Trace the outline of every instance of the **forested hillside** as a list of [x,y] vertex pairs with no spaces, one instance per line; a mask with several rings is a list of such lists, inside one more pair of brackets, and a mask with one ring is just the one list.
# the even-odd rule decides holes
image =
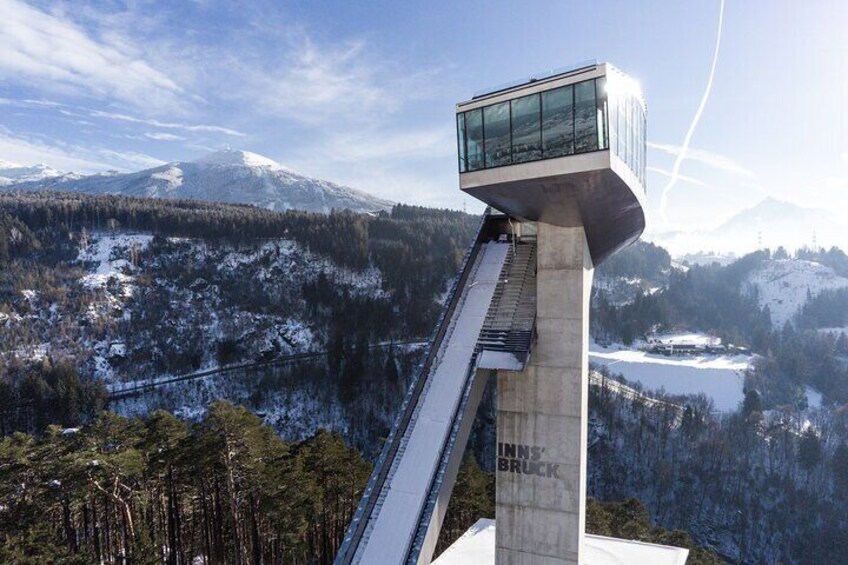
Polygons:
[[[243,362],[266,361],[305,351],[327,351],[321,370],[328,384],[337,382],[344,402],[360,395],[358,384],[371,367],[364,359],[369,344],[428,338],[440,309],[439,298],[453,275],[479,219],[462,213],[401,206],[381,214],[274,212],[246,206],[105,196],[14,194],[0,196],[0,383],[3,389],[0,423],[5,433],[15,430],[40,431],[47,413],[54,423],[70,426],[86,421],[104,405],[103,382],[114,387],[125,381],[145,381]],[[394,355],[381,363],[408,371]],[[75,407],[55,411],[56,406]]]
[[[203,554],[213,563],[287,558],[295,562],[328,562],[368,474],[367,465],[381,447],[438,316],[443,294],[480,219],[462,213],[401,206],[380,214],[273,212],[245,206],[104,196],[0,194],[0,430],[7,439],[0,444],[0,561],[90,563],[162,551],[170,564]],[[848,258],[839,250],[759,251],[727,265],[677,265],[663,248],[639,241],[596,270],[590,327],[595,341],[624,348],[659,331],[701,332],[748,350],[755,360],[745,376],[745,401],[735,413],[715,414],[707,398],[641,393],[637,383],[592,388],[589,461],[591,494],[604,502],[639,498],[655,526],[648,525],[638,504],[593,506],[598,529],[651,541],[687,542],[684,534],[654,529],[684,530],[698,543],[736,562],[805,562],[807,555],[831,563],[834,554],[818,553],[817,538],[842,548],[848,471],[848,423],[843,421],[848,394],[848,306],[841,278],[848,274]],[[489,391],[479,414],[441,547],[490,510],[495,391]],[[308,455],[344,492],[323,493],[304,470]],[[223,421],[246,432],[234,453],[216,443]],[[290,500],[274,489],[289,479],[308,495]],[[776,324],[770,304],[779,304],[787,323]],[[821,407],[807,405],[812,391],[823,396]],[[698,563],[713,563],[716,556],[699,552]],[[352,477],[338,477],[339,466],[354,468]],[[139,387],[145,392],[117,397],[115,393]],[[224,397],[248,410],[214,403]],[[131,418],[101,412],[106,407]],[[317,355],[297,361],[303,351]]]
[[[746,347],[760,356],[749,376],[748,387],[758,390],[768,408],[803,402],[803,388],[810,386],[823,393],[828,400],[841,405],[848,401],[848,332],[842,330],[848,323],[848,303],[845,289],[823,290],[814,296],[810,290],[820,284],[818,270],[800,280],[802,295],[798,311],[783,326],[775,326],[768,308],[760,305],[759,294],[764,290],[749,282],[754,274],[775,264],[797,265],[798,274],[803,278],[806,262],[816,260],[829,269],[832,276],[845,271],[848,255],[836,248],[826,251],[799,250],[792,260],[785,250],[780,249],[773,253],[765,250],[749,254],[726,266],[717,264],[671,269],[663,262],[654,262],[661,269],[653,271],[653,276],[644,276],[639,266],[657,254],[637,245],[620,254],[625,261],[628,253],[644,256],[642,260],[627,260],[634,265],[629,278],[649,281],[641,285],[653,287],[650,292],[631,292],[626,300],[615,300],[602,288],[596,288],[593,298],[591,322],[593,336],[600,341],[617,341],[628,345],[635,339],[657,331],[680,329],[701,331],[721,338],[724,342]],[[778,280],[776,288],[780,302],[792,300],[792,296],[784,290],[782,296]],[[598,273],[602,281],[606,268],[604,264]]]

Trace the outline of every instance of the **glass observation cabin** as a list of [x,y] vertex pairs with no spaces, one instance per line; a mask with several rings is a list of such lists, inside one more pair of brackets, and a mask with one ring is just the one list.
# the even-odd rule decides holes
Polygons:
[[638,83],[609,64],[592,63],[479,94],[470,100],[457,105],[457,131],[460,183],[462,190],[505,213],[522,220],[539,221],[561,226],[584,226],[594,265],[638,238],[646,226],[644,214],[647,106]]

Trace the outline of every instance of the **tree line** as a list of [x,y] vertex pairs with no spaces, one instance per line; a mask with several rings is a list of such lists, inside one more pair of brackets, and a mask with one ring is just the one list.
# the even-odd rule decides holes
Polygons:
[[331,563],[361,496],[371,466],[337,436],[323,431],[298,444],[287,444],[248,410],[220,401],[213,404],[204,420],[192,426],[165,412],[156,412],[144,420],[128,420],[106,412],[89,426],[77,430],[52,426],[42,438],[17,433],[0,441],[0,562],[21,564],[160,563],[171,565],[201,562],[213,564]]

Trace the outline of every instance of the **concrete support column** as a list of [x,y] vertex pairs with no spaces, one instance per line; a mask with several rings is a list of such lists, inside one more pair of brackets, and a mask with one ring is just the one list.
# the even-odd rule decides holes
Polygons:
[[523,372],[498,371],[498,416],[497,425],[498,459],[496,470],[496,565],[547,565],[582,564],[585,521],[588,391],[588,317],[593,268],[583,227],[559,227],[539,222],[538,227],[537,260],[537,336],[528,365]]

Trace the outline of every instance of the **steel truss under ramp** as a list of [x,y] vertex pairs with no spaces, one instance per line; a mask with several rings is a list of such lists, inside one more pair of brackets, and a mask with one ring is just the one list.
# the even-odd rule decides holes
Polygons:
[[520,370],[528,358],[535,319],[535,241],[518,241],[510,236],[511,227],[506,216],[487,213],[466,256],[432,340],[428,354],[402,405],[400,414],[386,442],[336,559],[335,564],[426,564],[430,562],[475,415],[490,372],[499,368]]

